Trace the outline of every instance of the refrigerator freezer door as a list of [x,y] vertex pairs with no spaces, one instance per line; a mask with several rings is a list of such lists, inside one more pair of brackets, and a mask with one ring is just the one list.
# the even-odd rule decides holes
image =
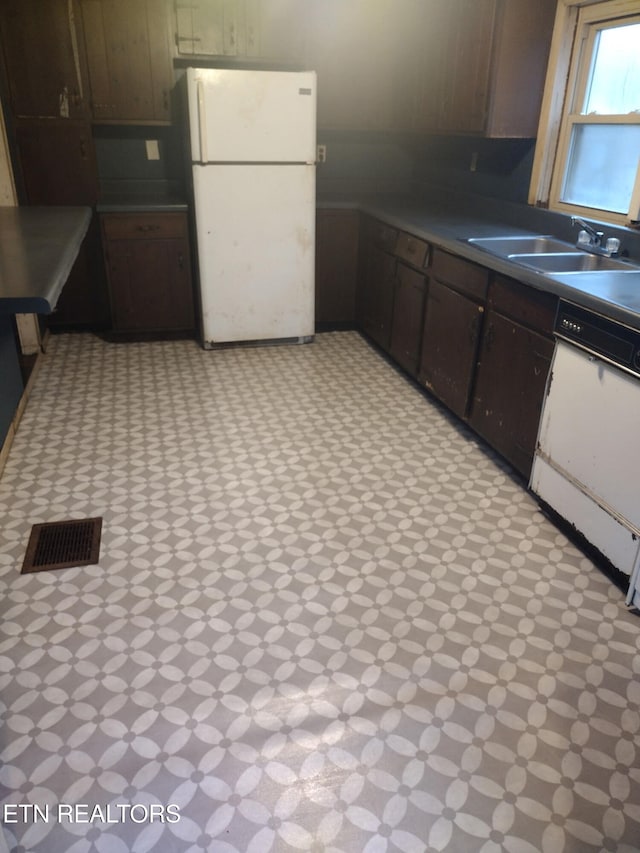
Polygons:
[[192,161],[202,163],[264,163],[269,162],[314,163],[316,154],[316,72],[279,72],[244,70],[188,68],[187,73],[191,149]]
[[204,166],[194,165],[193,173],[202,314],[203,340],[205,347],[220,343],[309,337],[314,334],[315,214],[315,166],[227,165]]

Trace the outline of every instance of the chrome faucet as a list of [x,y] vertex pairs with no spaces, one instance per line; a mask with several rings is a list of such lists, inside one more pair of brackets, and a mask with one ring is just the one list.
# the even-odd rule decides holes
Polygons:
[[608,238],[604,241],[604,233],[596,229],[580,217],[572,216],[571,221],[572,225],[578,225],[581,229],[577,237],[576,247],[593,254],[609,257],[616,256],[620,250],[620,240],[616,238]]

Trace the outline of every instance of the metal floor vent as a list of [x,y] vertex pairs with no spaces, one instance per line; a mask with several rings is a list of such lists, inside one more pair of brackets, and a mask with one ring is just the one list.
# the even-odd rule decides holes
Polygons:
[[29,573],[94,564],[98,562],[99,558],[102,517],[86,519],[44,523],[33,525],[21,573]]

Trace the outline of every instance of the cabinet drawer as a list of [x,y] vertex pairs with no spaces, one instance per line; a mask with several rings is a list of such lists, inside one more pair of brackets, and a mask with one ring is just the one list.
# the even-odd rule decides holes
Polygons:
[[427,264],[429,247],[427,243],[407,233],[402,232],[398,234],[395,249],[395,254],[399,257],[415,266],[422,268]]
[[558,300],[556,296],[533,288],[501,275],[494,275],[489,292],[489,303],[496,311],[546,335],[552,335]]
[[381,222],[373,222],[372,227],[372,239],[374,244],[388,251],[393,252],[395,248],[398,234],[397,230]]
[[426,279],[424,274],[402,263],[398,263],[396,273],[396,275],[398,282],[407,287],[412,287],[420,289],[425,286]]
[[181,238],[187,236],[187,228],[186,215],[182,213],[137,213],[135,214],[103,214],[101,218],[105,236],[109,239],[148,239]]
[[486,297],[488,289],[489,271],[484,268],[441,250],[436,249],[433,253],[431,272],[432,276],[463,294],[482,302]]

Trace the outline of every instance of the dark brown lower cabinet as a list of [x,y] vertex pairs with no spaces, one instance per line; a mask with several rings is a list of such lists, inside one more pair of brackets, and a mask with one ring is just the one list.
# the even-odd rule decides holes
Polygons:
[[471,299],[436,280],[431,280],[429,287],[425,317],[422,352],[418,380],[431,391],[449,408],[460,417],[466,417],[475,368],[484,307]]
[[113,329],[118,332],[192,332],[194,328],[194,315],[190,258],[186,213],[134,213],[128,214],[106,214],[101,217],[112,313]]
[[363,330],[377,343],[385,350],[389,351],[394,304],[394,294],[396,279],[396,260],[394,256],[374,246],[369,254],[366,273],[366,288],[361,298],[360,312]]
[[434,249],[432,258],[431,275],[425,317],[421,358],[418,379],[457,415],[463,417],[467,416],[475,370],[484,309],[488,289],[489,273],[486,269],[440,249]]
[[551,335],[557,299],[550,294],[539,292],[511,280],[496,276],[490,290],[489,309],[486,314],[470,417],[471,426],[481,435],[522,474],[527,478],[530,474],[537,438],[538,427],[554,345]]
[[355,321],[355,308],[358,259],[359,213],[352,210],[319,210],[317,214],[316,227],[316,264],[315,315],[316,323],[321,325],[352,326]]
[[390,353],[397,363],[414,376],[417,372],[422,333],[426,287],[426,276],[399,261],[397,264],[395,293],[393,305],[393,313],[390,340]]

